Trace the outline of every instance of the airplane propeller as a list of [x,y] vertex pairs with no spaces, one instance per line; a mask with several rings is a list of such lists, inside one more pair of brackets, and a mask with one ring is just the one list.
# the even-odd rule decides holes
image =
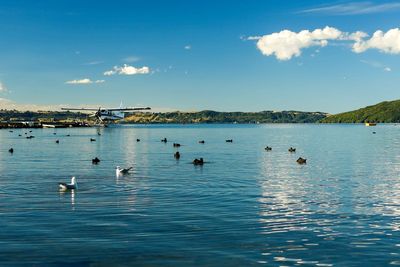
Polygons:
[[101,107],[99,107],[99,109],[93,114],[89,115],[89,117],[95,117],[96,119],[96,121],[101,122],[103,122],[103,119],[101,117]]

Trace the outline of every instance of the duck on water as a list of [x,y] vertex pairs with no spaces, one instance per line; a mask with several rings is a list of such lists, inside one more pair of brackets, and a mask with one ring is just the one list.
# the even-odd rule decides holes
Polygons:
[[198,159],[196,158],[193,162],[194,165],[201,165],[201,167],[204,163],[204,162],[203,158]]
[[97,157],[96,156],[93,160],[92,158],[92,164],[98,164],[100,161],[101,160]]
[[306,164],[307,159],[300,157],[299,157],[296,162],[298,162],[296,163],[303,165],[301,164]]

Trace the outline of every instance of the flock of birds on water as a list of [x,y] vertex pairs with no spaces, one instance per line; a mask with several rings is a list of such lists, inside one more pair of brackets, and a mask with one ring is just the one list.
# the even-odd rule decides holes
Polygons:
[[[77,181],[75,176],[73,176],[70,183],[66,183],[62,182],[59,183],[59,189],[62,191],[73,190],[78,189]],[[133,167],[125,168],[121,168],[120,166],[116,166],[116,174],[117,176],[129,174]],[[203,158],[198,158],[200,159],[195,158],[192,162],[194,166],[203,166],[205,162]],[[307,163],[307,159],[300,157],[295,161],[299,164],[302,165]],[[92,164],[96,164],[100,163],[100,158],[96,157],[92,159]],[[174,153],[174,159],[179,160],[181,156],[179,151]],[[29,134],[25,131],[26,139],[31,139],[36,137]],[[291,153],[296,153],[296,148],[290,147],[287,151]],[[272,151],[272,147],[266,146],[264,151]],[[177,148],[182,145],[178,143],[173,143],[173,147]],[[233,143],[233,139],[228,139],[224,141],[227,143]],[[168,142],[167,138],[163,138],[160,142],[166,143]],[[14,153],[14,148],[11,147],[8,152],[12,154]],[[205,140],[201,140],[197,142],[200,144],[205,144]],[[90,138],[90,142],[94,142],[97,140],[94,138]],[[59,144],[58,138],[55,142]],[[140,139],[136,139],[137,142],[140,142]],[[28,133],[32,133],[31,129]],[[17,135],[22,137],[22,134]],[[11,129],[9,132],[13,132]],[[57,135],[54,132],[53,135]],[[102,135],[99,132],[98,135]],[[68,133],[66,136],[70,136]]]

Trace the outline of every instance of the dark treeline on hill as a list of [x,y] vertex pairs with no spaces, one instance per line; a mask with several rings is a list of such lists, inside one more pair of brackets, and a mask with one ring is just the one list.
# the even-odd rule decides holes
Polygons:
[[83,120],[87,118],[87,114],[76,112],[62,111],[64,112],[52,111],[36,111],[38,112],[28,111],[6,110],[2,109],[0,112],[0,121],[28,121],[49,120],[53,120],[60,121],[58,120],[78,119]]
[[207,111],[193,112],[182,112],[152,113],[136,113],[128,115],[125,119],[125,123],[314,123],[326,117],[327,113],[317,112],[282,111],[278,112],[274,111],[250,112],[218,112],[205,110]]
[[394,101],[387,101],[353,111],[347,112],[329,116],[321,120],[322,123],[362,123],[366,122],[387,123],[400,123],[400,100],[396,100]]

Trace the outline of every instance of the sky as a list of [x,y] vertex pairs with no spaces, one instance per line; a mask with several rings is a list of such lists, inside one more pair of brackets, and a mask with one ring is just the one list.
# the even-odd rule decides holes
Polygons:
[[156,111],[197,111],[202,110],[235,111],[291,110],[337,113],[355,109],[380,102],[400,98],[400,1],[287,1],[283,0],[203,1],[161,1],[39,0],[5,0],[0,2],[0,108],[35,109],[57,109],[63,106],[118,107],[122,99],[125,106],[150,106]]

